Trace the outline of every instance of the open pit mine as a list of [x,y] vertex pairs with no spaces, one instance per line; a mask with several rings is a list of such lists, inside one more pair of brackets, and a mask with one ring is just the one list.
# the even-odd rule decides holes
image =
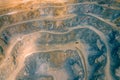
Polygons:
[[0,0],[0,80],[120,80],[120,0]]

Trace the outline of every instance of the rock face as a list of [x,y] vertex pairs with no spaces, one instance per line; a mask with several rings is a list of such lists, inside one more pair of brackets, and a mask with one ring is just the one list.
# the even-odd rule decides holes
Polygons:
[[120,0],[18,0],[18,2],[15,1],[5,0],[5,2],[1,0],[0,3],[0,43],[0,80],[120,80]]

